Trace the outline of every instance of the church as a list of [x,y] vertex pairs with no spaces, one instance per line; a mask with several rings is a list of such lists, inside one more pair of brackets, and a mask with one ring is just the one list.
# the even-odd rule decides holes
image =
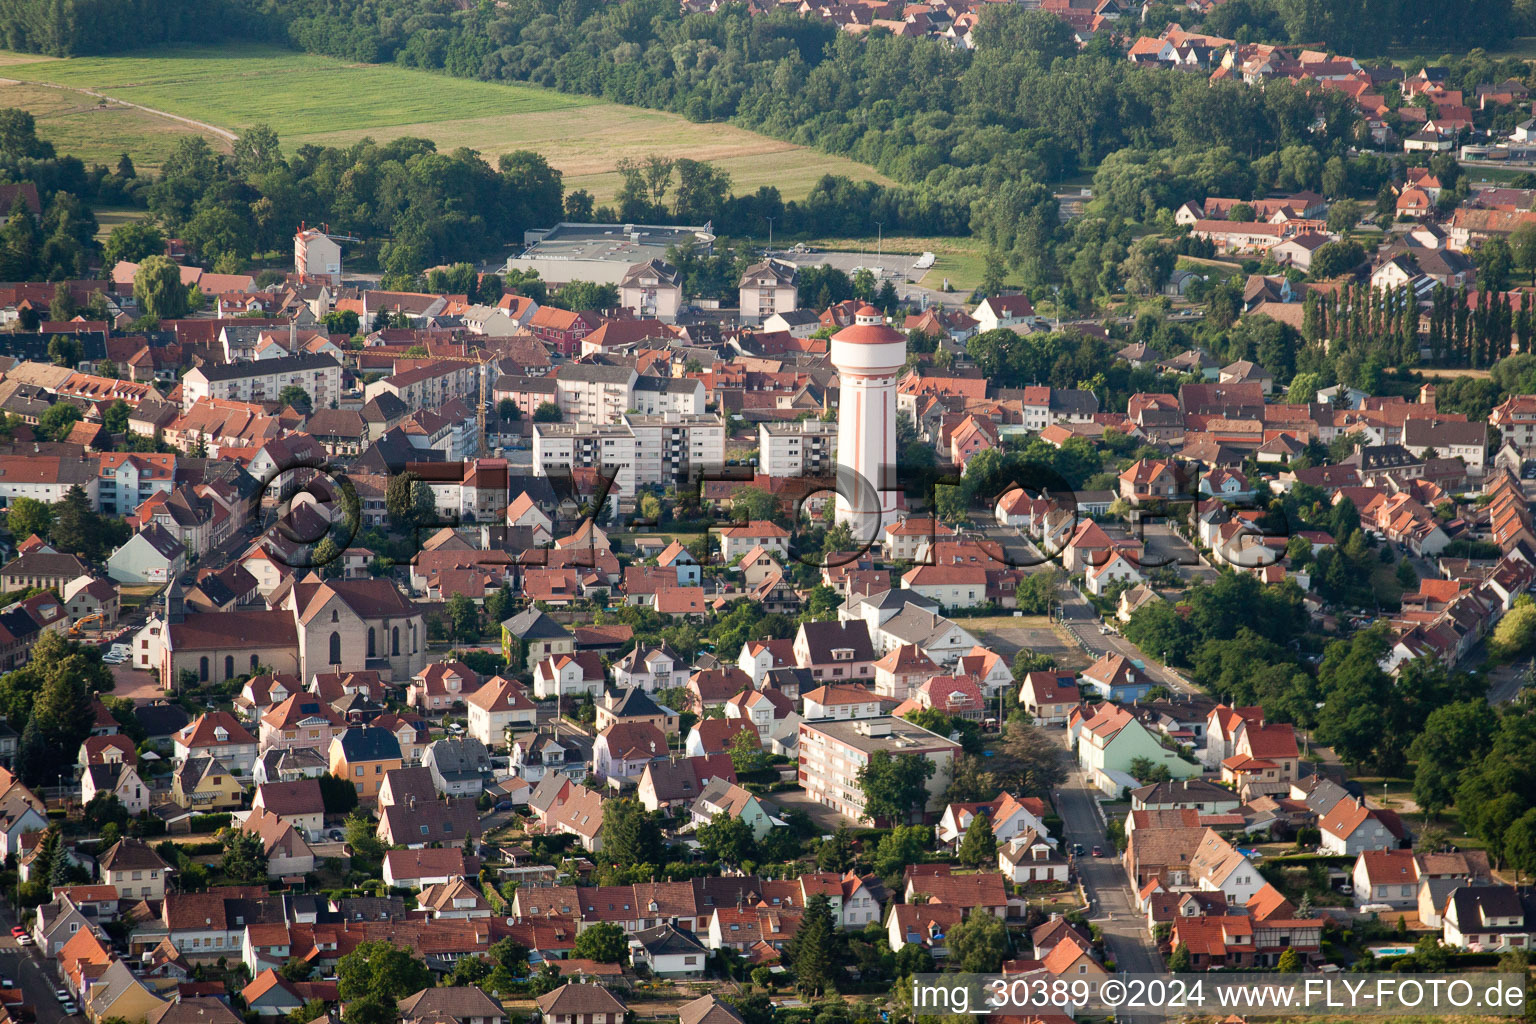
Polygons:
[[186,678],[198,684],[222,682],[259,671],[295,674],[306,680],[319,673],[373,670],[389,681],[406,682],[426,664],[424,617],[388,580],[322,580],[312,572],[300,581],[290,576],[267,596],[266,608],[208,612],[188,612],[178,581],[169,586],[160,612],[135,634],[132,660],[136,668],[159,669],[162,686],[175,689]]

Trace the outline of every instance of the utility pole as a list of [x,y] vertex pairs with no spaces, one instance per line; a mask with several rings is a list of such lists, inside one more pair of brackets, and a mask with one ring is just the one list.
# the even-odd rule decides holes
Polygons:
[[774,217],[765,215],[764,219],[768,222],[768,252],[771,257],[772,245],[772,238]]
[[883,224],[877,221],[877,265],[883,262]]

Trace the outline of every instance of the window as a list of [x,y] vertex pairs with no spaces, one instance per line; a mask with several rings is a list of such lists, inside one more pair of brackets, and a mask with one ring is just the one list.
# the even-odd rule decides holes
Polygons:
[[341,665],[341,640],[338,632],[333,631],[330,635],[329,642],[329,663],[335,665]]
[[429,826],[424,824],[420,826],[420,833],[425,836],[429,834]]
[[256,673],[260,665],[258,655],[251,655],[249,660],[250,670],[252,674]]
[[391,634],[391,655],[398,656],[400,652],[399,639],[399,626],[392,627]]
[[371,659],[375,656],[376,636],[376,632],[373,627],[369,627],[367,634],[367,657]]
[[234,659],[232,655],[225,656],[224,677],[226,681],[231,679],[235,676],[234,667]]
[[354,769],[356,777],[363,777],[365,773],[365,766],[359,766]]
[[207,682],[209,679],[209,659],[206,657],[201,657],[199,664],[199,682]]

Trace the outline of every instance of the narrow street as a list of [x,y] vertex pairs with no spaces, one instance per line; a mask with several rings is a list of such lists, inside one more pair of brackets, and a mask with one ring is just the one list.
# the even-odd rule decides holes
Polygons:
[[[1094,807],[1094,797],[1081,773],[1075,770],[1065,784],[1056,791],[1056,804],[1063,821],[1063,843],[1070,849],[1071,843],[1081,843],[1086,853],[1075,860],[1077,870],[1089,900],[1089,919],[1100,931],[1105,941],[1106,959],[1114,961],[1116,973],[1146,975],[1163,973],[1165,969],[1163,960],[1135,907],[1134,896],[1123,868],[1102,826]],[[1100,845],[1106,855],[1098,858],[1090,856],[1094,845]],[[1136,1022],[1134,1015],[1122,1014],[1116,1017],[1117,1022]]]
[[23,995],[24,1004],[34,1010],[36,1024],[61,1024],[68,1021],[75,1021],[79,1017],[67,1017],[53,991],[62,984],[54,973],[54,963],[43,958],[35,945],[20,947],[8,930],[18,922],[9,904],[0,905],[0,975],[16,982]]

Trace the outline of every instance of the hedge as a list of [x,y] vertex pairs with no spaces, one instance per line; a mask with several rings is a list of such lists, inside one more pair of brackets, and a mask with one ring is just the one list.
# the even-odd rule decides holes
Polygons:
[[[231,814],[227,812],[193,815],[190,821],[191,829],[194,833],[215,831],[229,826],[231,822]],[[222,849],[218,844],[214,844],[215,848]]]

